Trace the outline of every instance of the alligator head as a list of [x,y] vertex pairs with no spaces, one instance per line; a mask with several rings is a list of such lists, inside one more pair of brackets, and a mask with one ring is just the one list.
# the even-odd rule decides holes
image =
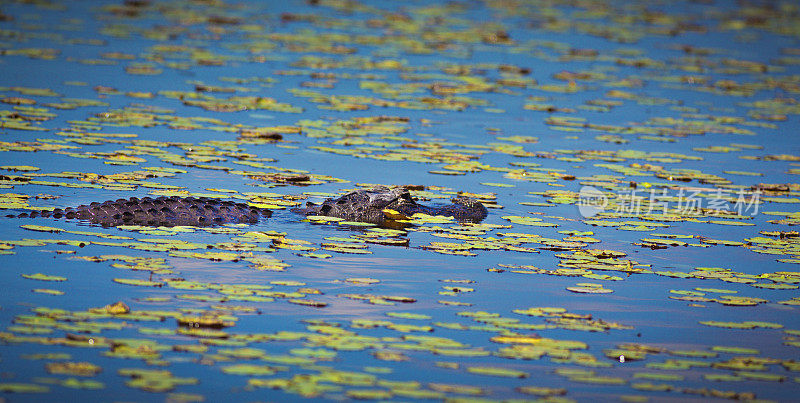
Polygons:
[[479,222],[487,216],[486,208],[477,200],[464,197],[453,198],[453,204],[442,206],[426,206],[418,204],[411,196],[410,192],[404,188],[390,188],[383,185],[369,189],[362,189],[351,192],[337,198],[330,198],[319,204],[307,203],[305,208],[299,209],[293,209],[294,212],[306,215],[316,215],[336,217],[351,221],[367,222],[385,226],[388,222],[384,210],[394,210],[406,216],[410,216],[416,213],[423,213],[433,215],[444,215],[453,217],[461,221]]

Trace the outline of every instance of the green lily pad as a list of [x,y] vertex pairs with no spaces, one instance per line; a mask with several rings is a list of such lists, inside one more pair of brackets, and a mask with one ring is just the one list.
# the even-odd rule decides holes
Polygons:
[[485,375],[504,377],[519,378],[526,378],[530,375],[524,371],[520,371],[507,368],[493,367],[473,366],[467,368],[467,371],[471,373]]
[[121,284],[138,286],[153,287],[162,287],[165,283],[155,281],[151,281],[135,279],[115,278],[111,280]]
[[94,376],[102,370],[101,367],[91,363],[85,362],[54,362],[46,364],[45,368],[49,374],[61,374],[85,376]]
[[44,281],[62,282],[67,280],[67,278],[59,276],[51,275],[47,275],[40,273],[33,274],[21,274],[22,277],[29,279]]
[[50,391],[49,387],[35,384],[23,383],[0,383],[0,391],[4,392],[15,393],[47,393]]
[[224,366],[220,369],[226,374],[243,375],[253,375],[257,376],[272,375],[280,371],[285,371],[287,367],[279,367],[266,365],[244,364],[235,364],[237,365]]

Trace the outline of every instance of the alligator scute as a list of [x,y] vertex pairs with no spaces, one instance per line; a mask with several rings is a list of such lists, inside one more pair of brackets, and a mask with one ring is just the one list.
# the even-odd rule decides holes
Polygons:
[[263,217],[270,217],[272,212],[267,209],[254,207],[247,204],[202,197],[181,197],[177,196],[167,197],[163,196],[155,198],[148,197],[111,200],[62,209],[58,208],[51,211],[37,211],[8,217],[46,217],[76,219],[108,227],[128,225],[163,226],[167,227],[178,226],[193,226],[204,227],[221,225],[229,223],[256,223]]

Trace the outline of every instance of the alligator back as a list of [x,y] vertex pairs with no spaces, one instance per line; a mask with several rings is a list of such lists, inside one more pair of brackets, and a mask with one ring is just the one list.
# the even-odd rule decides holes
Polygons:
[[14,217],[47,217],[77,219],[104,226],[136,225],[159,226],[214,226],[229,223],[257,223],[261,217],[271,217],[271,210],[253,207],[247,204],[208,198],[183,197],[173,196],[152,198],[148,197],[123,199],[101,202],[94,202],[89,205],[29,213],[23,213]]

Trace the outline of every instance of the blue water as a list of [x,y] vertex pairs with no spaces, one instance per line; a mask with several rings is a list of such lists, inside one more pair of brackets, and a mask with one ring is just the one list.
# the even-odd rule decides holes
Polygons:
[[[223,193],[247,200],[246,192],[272,192],[300,204],[369,184],[422,185],[439,198],[421,203],[445,202],[456,191],[479,193],[496,204],[477,236],[486,242],[505,238],[504,233],[528,233],[560,242],[574,230],[601,241],[551,250],[538,243],[524,243],[539,252],[471,249],[475,256],[452,256],[421,248],[434,242],[464,242],[433,235],[464,230],[455,222],[408,229],[409,247],[368,244],[369,255],[324,250],[323,244],[362,236],[362,230],[310,223],[287,209],[276,209],[271,218],[236,231],[275,231],[331,257],[320,260],[286,248],[255,254],[288,264],[284,271],[256,271],[244,255],[232,262],[135,249],[137,241],[159,239],[209,244],[191,252],[226,252],[224,242],[254,243],[231,234],[204,230],[145,232],[96,226],[73,220],[0,218],[2,244],[12,253],[0,257],[0,401],[116,400],[299,400],[296,389],[247,388],[249,379],[309,379],[339,370],[374,375],[366,384],[348,385],[313,396],[330,400],[354,398],[363,390],[382,390],[381,400],[411,400],[384,381],[417,381],[419,391],[441,390],[439,384],[480,386],[482,399],[536,398],[517,389],[526,386],[565,388],[565,400],[617,400],[630,395],[657,400],[676,398],[712,399],[712,390],[752,393],[758,398],[787,401],[797,397],[799,377],[790,369],[797,358],[797,307],[779,302],[799,297],[797,264],[776,259],[796,259],[795,241],[759,231],[793,231],[793,222],[769,223],[795,213],[800,145],[793,137],[797,127],[798,37],[786,33],[797,21],[791,12],[739,8],[731,4],[597,2],[592,12],[570,5],[463,2],[427,21],[426,8],[451,4],[422,2],[364,2],[364,9],[336,9],[336,3],[291,2],[237,3],[221,6],[175,1],[141,7],[101,2],[43,5],[0,2],[0,49],[1,193],[28,195],[30,209],[75,206],[96,201],[152,195],[160,185],[178,186],[186,194]],[[544,191],[578,191],[601,180],[609,197],[630,192],[631,180],[645,199],[652,189],[675,197],[681,185],[715,190],[716,184],[656,177],[644,164],[663,166],[664,171],[692,170],[730,180],[718,186],[734,195],[757,184],[789,184],[788,190],[766,195],[746,227],[697,221],[732,219],[684,215],[681,220],[636,231],[589,225],[586,220],[643,221],[642,217],[582,217],[574,200],[545,207],[518,203],[547,201]],[[121,329],[79,333],[65,320],[33,326],[50,339],[29,339],[19,326],[38,306],[83,312],[121,301],[133,310],[188,314],[242,305],[257,312],[224,311],[239,319],[225,330],[230,340],[263,337],[234,347],[210,345],[205,353],[171,351],[172,346],[210,343],[199,336],[145,334],[139,329],[179,330],[172,316],[159,323],[115,316],[85,322],[126,324]],[[766,274],[785,272],[790,289],[768,289],[719,280],[591,270],[623,279],[615,281],[577,276],[513,273],[515,264],[556,271],[569,254],[596,248],[624,253],[620,263],[653,271],[693,272],[696,267],[722,267],[772,285]],[[193,290],[122,285],[115,278],[161,281],[180,279],[217,285],[273,285],[271,291],[320,290],[297,298],[327,303],[321,309],[291,303],[280,297],[268,302],[191,300],[186,297],[224,296],[213,289]],[[532,307],[561,307],[572,313],[626,326],[593,332],[553,327],[539,330],[484,328],[457,330],[445,325],[484,326],[463,313],[483,311],[534,325],[549,321],[512,312]],[[512,334],[584,342],[588,349],[573,351],[574,361],[505,359],[497,353],[510,346],[489,339]],[[302,109],[301,113],[259,109],[219,112],[186,105],[167,91],[182,91],[186,97],[264,96]],[[110,357],[111,347],[64,347],[64,339],[86,336],[118,345],[129,339],[153,340],[165,349],[156,361]],[[166,369],[175,377],[196,377],[197,383],[151,392],[126,385],[125,368]],[[338,144],[340,121],[379,116],[406,117],[401,134],[381,134],[382,126],[344,138],[368,144]],[[273,355],[301,356],[305,347],[335,356],[308,364],[283,364],[226,356],[224,351],[245,346]],[[436,336],[489,354],[485,356],[452,356],[401,348],[415,343],[406,336]],[[173,273],[156,274],[113,267],[119,260],[92,262],[76,258],[105,255],[163,258]],[[378,338],[354,351],[325,345],[315,321],[323,321],[355,335]],[[704,292],[707,299],[727,295],[767,300],[755,306],[726,306],[714,301],[692,303],[668,298],[696,288],[726,289],[736,293]],[[278,143],[236,139],[240,126],[268,127],[304,125],[302,133],[285,133]],[[475,101],[462,108],[378,106],[377,101],[422,103],[446,99],[433,84]],[[319,180],[304,186],[257,180],[236,170],[306,173]],[[127,107],[159,115],[152,123],[121,126],[98,121]],[[757,245],[697,247],[706,239],[741,241],[769,236],[782,251],[763,255]],[[91,362],[103,370],[92,376],[47,373],[46,363]],[[602,352],[632,342],[652,350],[644,360],[623,362]],[[222,370],[236,364],[286,365],[274,375],[233,375]],[[711,351],[715,345],[758,350],[699,359],[668,354],[677,350]],[[309,91],[361,105],[353,111],[331,110],[294,90]],[[661,234],[693,235],[677,239],[694,245],[654,249],[634,244]],[[557,375],[565,369],[589,369],[619,382],[591,383]],[[345,297],[347,293],[414,298],[415,302],[383,305]],[[410,331],[352,326],[359,319],[429,327]],[[37,232],[19,226],[38,225],[133,238],[121,240],[64,232]],[[774,328],[735,329],[703,325],[699,321],[765,322]],[[374,158],[384,153],[410,152],[417,146],[432,162]],[[624,130],[653,127],[679,134],[658,142]],[[668,359],[699,360],[708,366],[677,370],[653,368]],[[80,240],[85,245],[12,246],[23,239]],[[472,374],[470,366],[522,371],[524,378]],[[766,363],[764,368],[743,371],[720,368],[734,358]],[[483,164],[464,175],[440,175],[434,171],[455,171],[453,158]],[[503,175],[522,168],[534,174],[554,172],[548,181],[527,181]],[[582,294],[566,290],[580,283],[601,284],[613,294]],[[101,382],[101,389],[84,390],[61,385],[68,377]],[[107,103],[62,110],[51,104],[77,98]],[[529,226],[508,221],[507,216],[536,217],[559,227]],[[624,150],[673,154],[653,160],[639,155],[591,157]],[[42,112],[55,115],[29,124],[47,131],[20,130],[11,127]],[[53,60],[14,54],[35,48],[55,49]],[[550,119],[577,119],[594,126],[563,130]],[[143,62],[159,70],[155,75],[129,74],[125,68]],[[125,166],[105,162],[115,153],[143,158]],[[11,393],[14,384],[47,386],[46,392]],[[171,176],[143,176],[146,167],[183,170]],[[192,59],[188,50],[226,57],[220,65],[207,65],[208,55]],[[63,150],[9,151],[10,147],[64,145]],[[586,108],[596,100],[622,102],[604,112]],[[65,277],[63,282],[39,281],[21,277],[36,273]],[[385,351],[405,354],[405,361],[383,361],[374,356]],[[783,109],[754,108],[747,104],[770,100],[783,102]],[[282,332],[304,332],[291,341],[262,340]],[[371,81],[385,82],[397,95],[368,90]],[[703,375],[739,374],[740,381],[708,381]],[[643,379],[641,373],[682,375],[682,380]],[[601,164],[640,168],[646,175],[614,171]],[[569,49],[593,49],[594,57],[569,58]],[[526,104],[552,105],[563,110],[551,112],[523,109]],[[667,391],[641,390],[641,382],[671,385]],[[229,88],[225,92],[195,92],[197,84]],[[4,215],[24,212],[3,196]],[[726,133],[710,123],[721,116],[724,130],[748,130],[750,134]],[[312,55],[329,64],[307,68],[302,62]],[[26,88],[51,89],[57,96],[26,94]],[[34,111],[17,106],[15,97],[35,101]],[[69,358],[30,358],[39,353],[66,353]],[[164,152],[198,161],[173,164]],[[398,318],[386,313],[420,313],[424,319]],[[443,392],[438,399],[468,397],[457,390]],[[780,377],[781,382],[751,379],[754,373]],[[92,241],[134,242],[126,246],[102,246]],[[442,294],[451,286],[474,289],[452,295]],[[537,142],[517,143],[512,136],[536,136]],[[502,86],[502,78],[537,82]],[[616,133],[622,145],[595,137]],[[760,119],[753,113],[786,115],[776,120]],[[490,43],[505,31],[513,42]],[[352,278],[374,278],[374,284],[353,284]],[[744,96],[712,88],[744,88]],[[557,78],[565,72],[578,73],[573,82]],[[577,352],[591,354],[597,361],[579,361]],[[150,92],[153,98],[134,98],[129,92]],[[115,88],[120,94],[102,94],[98,86]],[[513,156],[498,146],[521,146]],[[702,151],[719,146],[735,147],[727,152]],[[62,291],[63,295],[36,293],[41,288]],[[683,119],[685,123],[664,123],[661,118]],[[690,75],[700,83],[679,82]],[[339,148],[336,154],[315,147]],[[687,135],[699,125],[707,130]],[[441,300],[472,305],[444,305]]]

